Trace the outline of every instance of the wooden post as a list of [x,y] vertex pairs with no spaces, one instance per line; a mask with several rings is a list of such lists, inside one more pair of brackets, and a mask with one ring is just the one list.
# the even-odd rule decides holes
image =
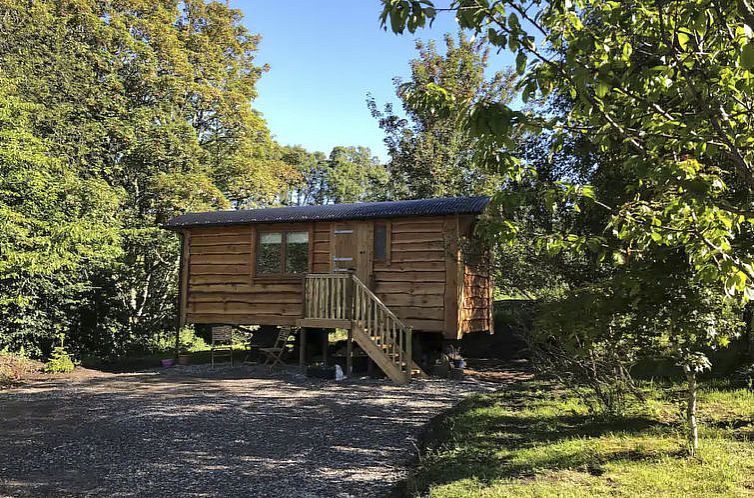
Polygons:
[[325,328],[323,335],[323,353],[322,351],[323,361],[322,359],[323,364],[327,364],[327,360],[329,344],[329,333]]
[[303,327],[299,329],[299,362],[300,368],[305,374],[306,366],[306,343],[307,329]]
[[413,345],[412,344],[413,340],[412,327],[408,327],[406,331],[407,336],[406,337],[406,363],[408,378],[410,379],[412,371],[413,354],[412,349]]
[[346,376],[350,378],[352,376],[353,368],[353,339],[352,330],[350,327],[348,330],[347,348],[346,361]]
[[179,283],[178,304],[178,316],[175,339],[175,358],[177,359],[180,348],[180,332],[186,323],[186,319],[188,300],[189,266],[190,248],[190,232],[182,231],[180,235]]

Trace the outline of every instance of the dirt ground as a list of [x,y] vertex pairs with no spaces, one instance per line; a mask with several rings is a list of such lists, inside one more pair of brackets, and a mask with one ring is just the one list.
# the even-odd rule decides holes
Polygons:
[[515,371],[491,381],[472,377],[462,381],[416,380],[408,386],[397,386],[382,380],[312,381],[291,370],[271,372],[256,366],[226,367],[192,366],[130,374],[110,374],[86,377],[72,381],[54,380],[0,392],[0,496],[111,496],[115,497],[210,496],[261,496],[316,497],[390,496],[405,476],[407,466],[415,456],[415,442],[427,421],[471,393],[501,388],[500,383],[517,376]]

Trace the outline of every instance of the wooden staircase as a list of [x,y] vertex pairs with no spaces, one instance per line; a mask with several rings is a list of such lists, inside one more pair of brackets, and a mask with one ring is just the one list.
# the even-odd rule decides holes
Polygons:
[[352,357],[352,340],[356,343],[379,367],[391,380],[399,384],[404,384],[410,381],[412,375],[426,376],[412,359],[412,328],[406,325],[355,275],[348,273],[334,273],[332,274],[310,274],[306,276],[305,291],[304,319],[299,321],[298,325],[306,327],[330,327],[345,328],[349,330],[348,354],[347,359],[349,376]]

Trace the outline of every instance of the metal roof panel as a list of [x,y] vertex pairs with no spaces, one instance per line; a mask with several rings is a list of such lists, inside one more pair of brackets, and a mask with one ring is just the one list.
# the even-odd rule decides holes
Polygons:
[[258,223],[273,223],[317,221],[349,220],[419,216],[439,216],[455,214],[481,214],[491,199],[485,196],[471,197],[438,198],[414,200],[304,206],[255,209],[247,210],[219,211],[183,214],[168,221],[162,228],[171,229],[208,226],[221,226]]

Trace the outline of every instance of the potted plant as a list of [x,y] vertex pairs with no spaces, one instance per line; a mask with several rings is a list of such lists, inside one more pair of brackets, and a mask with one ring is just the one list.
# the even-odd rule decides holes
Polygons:
[[448,351],[448,358],[450,362],[454,368],[464,369],[466,367],[466,363],[461,355],[461,351],[460,347],[456,347],[451,345]]
[[191,357],[189,352],[187,351],[181,351],[178,355],[177,360],[179,365],[186,366],[190,364],[190,359]]

